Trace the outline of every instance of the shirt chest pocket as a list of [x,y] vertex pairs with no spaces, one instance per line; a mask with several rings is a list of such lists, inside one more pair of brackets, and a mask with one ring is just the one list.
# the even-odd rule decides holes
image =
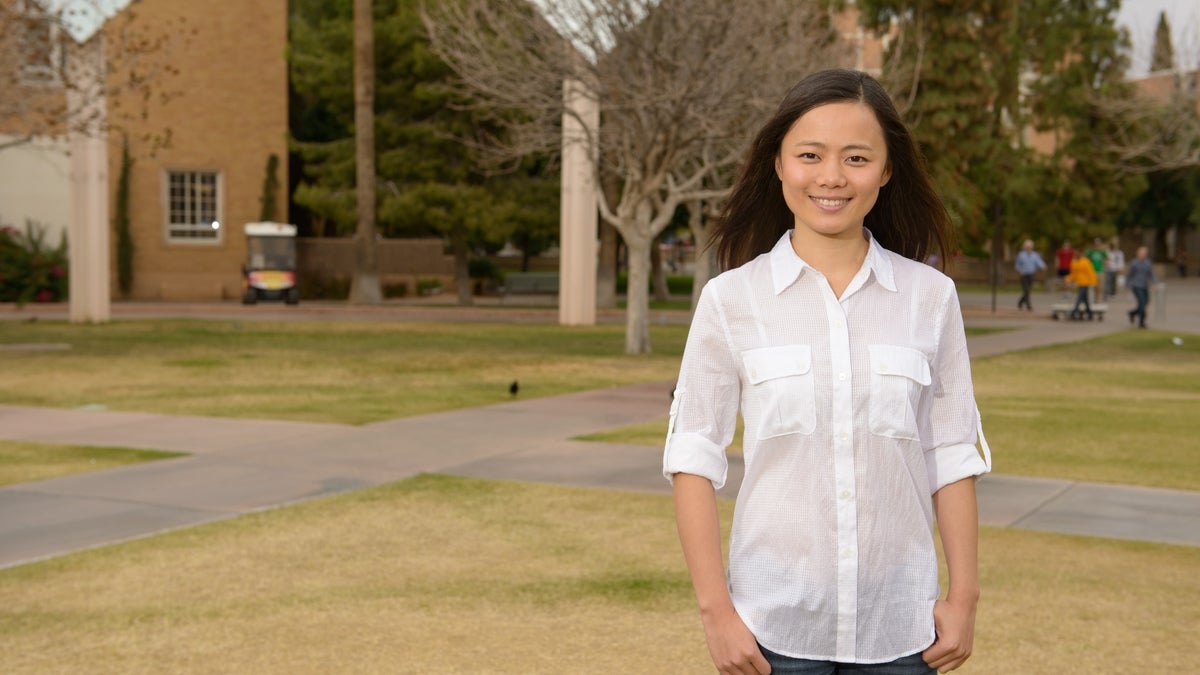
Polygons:
[[928,360],[922,352],[911,348],[888,345],[870,345],[870,387],[869,420],[871,433],[901,439],[917,439],[919,435],[916,413],[922,392],[931,382],[931,373]]
[[816,425],[815,388],[810,347],[806,345],[788,345],[744,351],[742,356],[750,392],[756,401],[759,414],[758,437],[764,439],[789,434],[812,434]]

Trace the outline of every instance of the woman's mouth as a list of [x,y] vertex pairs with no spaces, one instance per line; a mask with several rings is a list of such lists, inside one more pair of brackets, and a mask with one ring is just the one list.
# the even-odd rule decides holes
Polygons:
[[830,198],[812,197],[811,199],[819,206],[823,208],[835,209],[843,206],[849,202],[849,198]]

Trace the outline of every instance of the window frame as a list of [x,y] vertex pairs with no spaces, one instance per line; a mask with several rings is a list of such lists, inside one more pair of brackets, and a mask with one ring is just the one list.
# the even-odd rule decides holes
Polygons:
[[[15,10],[22,27],[17,36],[19,60],[17,66],[18,83],[25,86],[62,87],[62,69],[65,57],[65,53],[62,40],[64,33],[58,19],[50,12],[31,0],[16,0]],[[47,48],[43,50],[31,50],[30,28],[36,23],[45,24]],[[44,51],[46,60],[35,63],[33,57],[39,51]]]
[[[220,169],[204,168],[194,168],[164,167],[162,171],[162,229],[164,241],[169,245],[202,246],[215,246],[223,243],[227,227],[223,217],[224,185],[224,174]],[[172,191],[172,180],[174,176],[190,177],[184,188],[190,193],[191,199],[185,198],[185,203],[181,205],[183,211],[203,211],[205,205],[199,203],[195,193],[195,187],[200,176],[213,175],[213,190],[212,207],[213,219],[221,225],[215,231],[211,229],[210,223],[198,222],[174,222],[173,217],[176,212]],[[215,232],[210,236],[195,236],[207,232]],[[192,235],[182,234],[185,232],[197,233]]]

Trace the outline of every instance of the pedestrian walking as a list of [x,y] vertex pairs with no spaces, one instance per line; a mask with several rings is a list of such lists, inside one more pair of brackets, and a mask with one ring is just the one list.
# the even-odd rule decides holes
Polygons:
[[1093,263],[1079,251],[1075,251],[1070,273],[1067,278],[1068,283],[1074,284],[1077,290],[1076,300],[1070,315],[1071,319],[1082,319],[1085,315],[1089,321],[1094,317],[1090,301],[1091,296],[1097,284],[1097,279]]
[[[677,383],[663,460],[665,476],[672,481],[680,539],[699,605],[707,643],[719,673],[779,672],[930,673],[955,669],[970,656],[978,595],[975,477],[991,469],[976,407],[960,308],[953,281],[924,261],[930,251],[950,252],[951,221],[892,102],[876,79],[857,71],[828,69],[799,81],[759,132],[713,236],[723,273],[705,285],[693,319]],[[744,418],[744,472],[729,543],[728,573],[723,563],[715,494],[727,478],[726,446],[732,441],[739,414]],[[948,593],[939,599],[937,557],[932,534],[935,517],[949,571]]]
[[1085,256],[1092,263],[1097,282],[1091,289],[1091,301],[1098,304],[1101,300],[1102,291],[1100,287],[1099,281],[1105,278],[1105,274],[1108,257],[1107,249],[1100,238],[1096,238],[1090,248],[1085,251]]
[[1074,250],[1069,240],[1064,240],[1060,248],[1055,251],[1056,271],[1056,275],[1058,279],[1060,291],[1064,291],[1068,286],[1066,278],[1070,273],[1071,264],[1074,258]]
[[1124,282],[1125,256],[1115,240],[1109,243],[1108,257],[1105,268],[1105,299],[1115,297]]
[[1032,312],[1031,295],[1035,274],[1040,270],[1046,270],[1046,265],[1039,253],[1034,250],[1034,243],[1027,239],[1022,246],[1022,250],[1016,255],[1015,268],[1020,277],[1020,281],[1022,289],[1022,294],[1018,302],[1018,309],[1026,309]]
[[1129,264],[1126,276],[1126,285],[1131,290],[1136,302],[1136,307],[1128,312],[1129,321],[1132,325],[1136,321],[1139,328],[1146,329],[1146,308],[1149,303],[1149,287],[1158,282],[1152,264],[1148,258],[1148,248],[1144,245],[1137,249],[1135,259]]

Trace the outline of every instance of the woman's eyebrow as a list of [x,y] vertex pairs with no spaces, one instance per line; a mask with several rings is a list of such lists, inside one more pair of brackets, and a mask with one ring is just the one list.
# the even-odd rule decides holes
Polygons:
[[[823,142],[815,140],[801,140],[794,143],[792,147],[812,147],[820,149],[827,149],[828,145]],[[840,148],[841,151],[853,150],[856,151],[874,151],[874,147],[869,144],[863,143],[852,143]]]

